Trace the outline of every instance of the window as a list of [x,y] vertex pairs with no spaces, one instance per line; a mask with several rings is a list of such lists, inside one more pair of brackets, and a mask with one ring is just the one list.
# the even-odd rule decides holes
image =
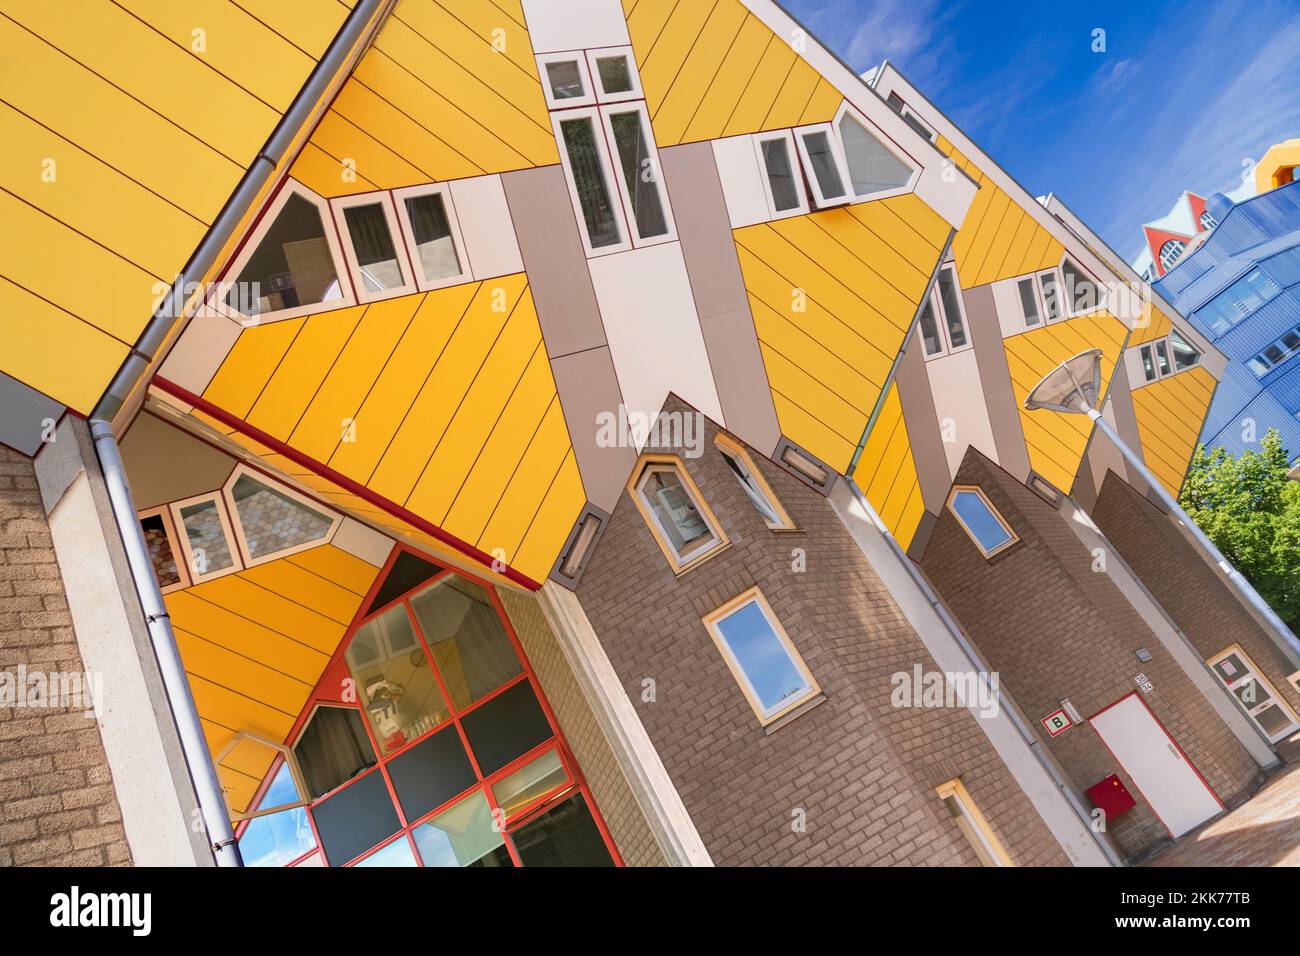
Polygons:
[[887,99],[888,104],[897,111],[908,125],[921,136],[931,142],[936,142],[938,133],[922,120],[908,107],[897,93],[891,92]]
[[1169,239],[1160,247],[1159,258],[1163,270],[1168,271],[1180,258],[1186,246],[1186,241],[1178,239]]
[[872,132],[865,119],[845,103],[835,121],[846,160],[851,189],[855,196],[860,198],[905,190],[911,183],[917,170],[892,150],[879,136]]
[[1174,371],[1182,371],[1199,363],[1201,355],[1186,339],[1175,330],[1171,330],[1169,337],[1169,343],[1173,355]]
[[948,499],[948,506],[966,533],[986,557],[992,557],[1015,544],[1019,539],[981,490],[973,486],[955,486]]
[[1057,320],[1062,317],[1062,310],[1056,273],[1053,271],[1041,273],[1038,277],[1043,299],[1045,317],[1048,322]]
[[787,131],[775,134],[756,137],[755,141],[761,166],[764,172],[763,180],[770,211],[774,219],[808,212],[809,208],[796,163],[792,134]]
[[1064,257],[1059,267],[1017,280],[1017,293],[1026,327],[1094,312],[1105,306],[1106,291],[1072,259]]
[[301,770],[309,799],[317,799],[341,786],[375,764],[375,753],[356,708],[322,705],[314,710],[292,748],[294,756]]
[[1281,292],[1281,288],[1273,279],[1256,267],[1235,281],[1195,312],[1197,316],[1215,337],[1222,335]]
[[291,318],[306,314],[324,303],[336,308],[353,303],[350,285],[342,279],[342,257],[333,229],[327,228],[328,217],[323,215],[324,203],[299,184],[289,181],[267,208],[262,221],[217,287],[218,302],[235,318]]
[[599,143],[600,134],[597,128],[597,111],[593,109],[556,114],[555,123],[574,204],[580,211],[584,242],[589,254],[601,251],[618,251],[628,247],[622,231],[611,190],[613,181],[612,170],[606,153]]
[[359,301],[367,302],[415,291],[415,286],[405,259],[405,246],[399,252],[398,239],[401,235],[393,209],[392,198],[386,193],[352,196],[334,200],[332,204],[340,232],[343,236],[345,256]]
[[1247,362],[1248,366],[1257,376],[1263,376],[1300,352],[1300,325],[1297,325],[1276,340]]
[[169,509],[165,507],[142,511],[139,516],[141,527],[160,589],[163,594],[186,587],[189,583],[184,560],[180,558],[174,545],[175,535]]
[[602,107],[601,112],[619,173],[618,187],[636,245],[644,245],[654,241],[661,242],[675,238],[667,196],[663,188],[661,170],[644,106],[641,102],[622,106]]
[[411,607],[444,681],[447,691],[456,707],[464,709],[523,672],[520,661],[485,589],[471,581],[454,577],[445,577],[410,598]]
[[446,185],[423,185],[396,190],[393,194],[397,207],[397,217],[403,233],[413,247],[416,272],[416,286],[423,291],[449,286],[470,279],[468,264],[459,250],[462,246],[458,220]]
[[[317,847],[305,809],[300,805],[291,808],[256,816],[247,823],[238,837],[238,845],[245,867],[277,867],[289,865]],[[269,787],[252,812],[281,805],[300,803],[301,799],[293,780],[288,763],[281,762]]]
[[1154,343],[1154,349],[1157,367],[1161,378],[1169,374],[1171,369],[1168,352],[1168,345],[1166,340],[1162,339]]
[[538,56],[539,71],[548,108],[552,110],[592,105],[595,101],[595,94],[590,79],[586,57],[581,53],[554,53]]
[[587,56],[591,75],[596,82],[598,100],[602,103],[644,98],[630,46],[588,51]]
[[766,726],[820,693],[819,686],[772,611],[766,599],[758,588],[752,588],[710,613],[702,620],[761,724]]
[[1039,324],[1042,320],[1038,305],[1038,297],[1033,276],[1017,281],[1017,289],[1026,326],[1033,326]]
[[1099,286],[1078,266],[1070,258],[1065,258],[1060,265],[1071,316],[1095,311],[1102,306],[1104,298]]
[[342,520],[341,515],[325,512],[297,493],[263,478],[241,465],[227,483],[226,492],[233,507],[238,542],[245,565],[251,566],[311,548],[327,541]]
[[967,347],[969,343],[955,268],[945,264],[940,270],[933,290],[922,306],[919,323],[925,357],[929,358],[958,351]]
[[956,824],[972,847],[984,867],[1006,867],[1012,865],[1011,860],[959,778],[955,778],[939,786],[936,791]]
[[768,527],[773,530],[794,530],[794,523],[748,454],[736,440],[720,432],[714,440],[726,463]]
[[634,502],[675,572],[682,573],[726,544],[728,540],[694,482],[676,458],[669,456],[648,456],[639,471],[634,473],[634,480],[629,489]]
[[1171,329],[1168,336],[1140,346],[1138,352],[1144,381],[1150,382],[1195,366],[1199,363],[1201,353],[1176,331]]
[[1217,221],[1208,209],[1203,211],[1199,218],[1199,224],[1201,231],[1206,231],[1215,228]]
[[172,504],[173,519],[178,530],[186,566],[192,580],[196,583],[239,570],[240,566],[235,559],[232,542],[234,538],[224,503],[220,495],[213,493]]
[[845,203],[851,199],[848,189],[849,174],[838,144],[828,123],[818,126],[803,128],[796,131],[798,149],[804,165],[810,172],[809,181],[819,207]]
[[1152,345],[1143,345],[1140,349],[1140,355],[1144,378],[1148,382],[1156,380],[1158,376],[1154,360]]

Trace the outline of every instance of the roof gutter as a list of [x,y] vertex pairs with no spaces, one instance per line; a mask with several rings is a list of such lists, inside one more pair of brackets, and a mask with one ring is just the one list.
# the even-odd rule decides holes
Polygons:
[[112,508],[180,740],[217,866],[238,867],[243,865],[227,808],[224,793],[207,743],[129,487],[112,422],[165,343],[175,323],[185,315],[188,288],[204,279],[337,76],[346,66],[368,29],[382,21],[395,0],[360,0],[340,30],[178,278],[160,304],[91,416],[89,424]]

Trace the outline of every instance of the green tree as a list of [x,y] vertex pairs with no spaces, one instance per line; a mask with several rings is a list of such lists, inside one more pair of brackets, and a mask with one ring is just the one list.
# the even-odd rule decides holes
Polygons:
[[1180,497],[1180,504],[1226,556],[1293,630],[1300,628],[1300,483],[1287,480],[1289,458],[1277,431],[1271,428],[1261,441],[1261,451],[1249,450],[1234,458],[1221,447],[1209,453],[1201,445],[1196,452]]

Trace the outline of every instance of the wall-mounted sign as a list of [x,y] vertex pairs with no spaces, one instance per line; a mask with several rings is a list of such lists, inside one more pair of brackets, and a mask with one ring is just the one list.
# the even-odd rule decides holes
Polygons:
[[1073,725],[1073,723],[1063,707],[1041,719],[1041,722],[1048,733],[1050,737],[1055,737]]
[[1144,673],[1139,673],[1134,679],[1137,686],[1144,693],[1149,693],[1152,691],[1153,687],[1152,683]]

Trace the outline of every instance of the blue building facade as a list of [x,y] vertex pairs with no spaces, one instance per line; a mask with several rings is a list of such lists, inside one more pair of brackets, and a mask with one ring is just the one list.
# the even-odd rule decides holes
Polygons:
[[1292,462],[1300,457],[1300,181],[1268,191],[1234,206],[1221,194],[1211,198],[1208,206],[1218,225],[1153,287],[1229,357],[1230,362],[1216,392],[1199,440],[1209,449],[1221,446],[1234,455],[1258,446],[1269,427],[1278,429]]

